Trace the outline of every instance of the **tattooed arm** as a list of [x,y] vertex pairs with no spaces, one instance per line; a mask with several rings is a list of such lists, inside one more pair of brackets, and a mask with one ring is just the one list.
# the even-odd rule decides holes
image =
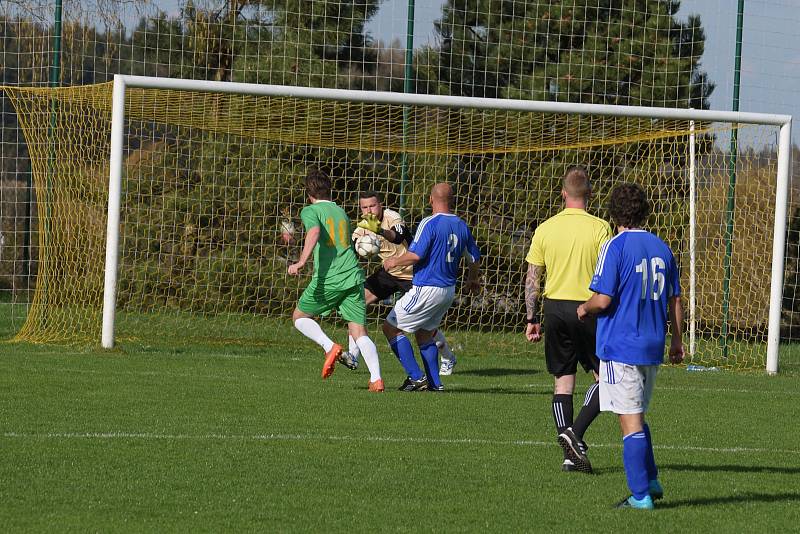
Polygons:
[[539,265],[529,264],[525,282],[526,327],[525,335],[529,341],[534,342],[541,340],[541,323],[539,311],[540,281],[545,268]]

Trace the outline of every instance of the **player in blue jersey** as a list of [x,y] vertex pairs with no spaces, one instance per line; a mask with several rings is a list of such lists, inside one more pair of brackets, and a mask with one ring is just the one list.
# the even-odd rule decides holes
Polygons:
[[[382,261],[405,254],[413,236],[399,213],[384,207],[381,194],[371,190],[361,193],[359,200],[362,218],[353,234],[353,240],[368,233],[372,233],[379,237],[381,242],[379,256]],[[412,288],[413,267],[409,265],[388,270],[382,266],[365,280],[365,299],[367,307],[397,293],[404,294]],[[456,357],[440,328],[433,334],[441,358],[440,375],[451,375],[456,364]],[[349,368],[353,369],[357,367],[360,350],[351,337],[348,351],[342,353],[343,363]]]
[[658,368],[663,361],[668,320],[671,326],[670,361],[677,364],[683,360],[684,350],[681,338],[683,314],[680,297],[679,273],[671,249],[654,234],[641,229],[651,210],[643,188],[634,184],[620,184],[611,192],[609,208],[611,217],[619,233],[602,246],[590,287],[594,295],[577,309],[579,320],[597,314],[596,351],[600,361],[600,409],[618,414],[623,440],[623,462],[631,495],[617,505],[624,508],[653,509],[653,500],[663,496],[653,452],[650,430],[644,418],[651,398]]
[[[384,269],[390,270],[396,267],[413,265],[412,287],[397,303],[384,322],[383,330],[392,348],[408,376],[399,389],[403,391],[444,391],[439,375],[438,350],[433,336],[455,296],[455,286],[461,258],[465,257],[469,265],[465,286],[469,293],[480,289],[480,252],[468,227],[462,219],[451,213],[454,192],[448,183],[439,183],[432,188],[430,199],[433,214],[422,220],[407,252],[398,257],[389,258],[384,261]],[[421,370],[416,360],[413,347],[404,332],[414,333],[422,359],[425,372]]]

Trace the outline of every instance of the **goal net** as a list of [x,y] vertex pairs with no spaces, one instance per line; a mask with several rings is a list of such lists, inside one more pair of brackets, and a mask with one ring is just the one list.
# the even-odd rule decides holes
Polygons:
[[[117,162],[110,165],[113,83],[54,90],[6,88],[19,117],[31,155],[37,200],[39,262],[34,299],[16,339],[41,342],[97,342],[101,338],[110,176],[117,172],[120,186],[118,234],[112,332],[122,343],[258,343],[264,340],[264,317],[288,317],[308,279],[287,276],[287,266],[299,255],[303,237],[299,214],[306,201],[302,180],[309,166],[318,166],[332,176],[334,201],[357,219],[359,191],[373,189],[385,194],[385,206],[400,211],[412,228],[425,216],[430,185],[445,180],[455,186],[457,211],[472,227],[483,253],[484,291],[473,297],[460,292],[442,327],[467,340],[472,331],[498,331],[496,351],[528,351],[523,340],[525,258],[535,226],[561,209],[560,180],[568,165],[586,165],[595,186],[589,211],[607,219],[606,200],[613,185],[626,180],[644,185],[654,208],[646,227],[670,244],[681,267],[690,363],[742,369],[764,368],[775,303],[773,259],[774,234],[780,237],[776,252],[782,276],[783,230],[775,232],[776,224],[785,226],[785,170],[779,158],[778,140],[789,143],[783,117],[665,109],[647,117],[635,108],[374,93],[187,81],[171,86],[155,79],[127,77]],[[733,159],[724,147],[734,129],[746,149]],[[388,313],[384,303],[369,311],[375,324]]]

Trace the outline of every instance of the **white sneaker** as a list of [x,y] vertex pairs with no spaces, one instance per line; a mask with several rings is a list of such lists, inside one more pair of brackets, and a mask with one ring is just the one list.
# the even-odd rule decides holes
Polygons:
[[457,363],[455,356],[451,359],[442,358],[439,373],[441,375],[447,376],[452,374],[453,369]]

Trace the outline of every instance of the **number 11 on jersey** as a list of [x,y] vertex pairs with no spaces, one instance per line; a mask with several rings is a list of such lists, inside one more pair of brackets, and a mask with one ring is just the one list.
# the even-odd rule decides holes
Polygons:
[[[346,221],[340,219],[338,226],[338,245],[342,247],[348,247],[349,245],[347,240],[348,226]],[[332,247],[338,246],[335,240],[337,236],[335,230],[333,218],[328,218],[326,221],[326,227],[329,236],[328,245]]]

